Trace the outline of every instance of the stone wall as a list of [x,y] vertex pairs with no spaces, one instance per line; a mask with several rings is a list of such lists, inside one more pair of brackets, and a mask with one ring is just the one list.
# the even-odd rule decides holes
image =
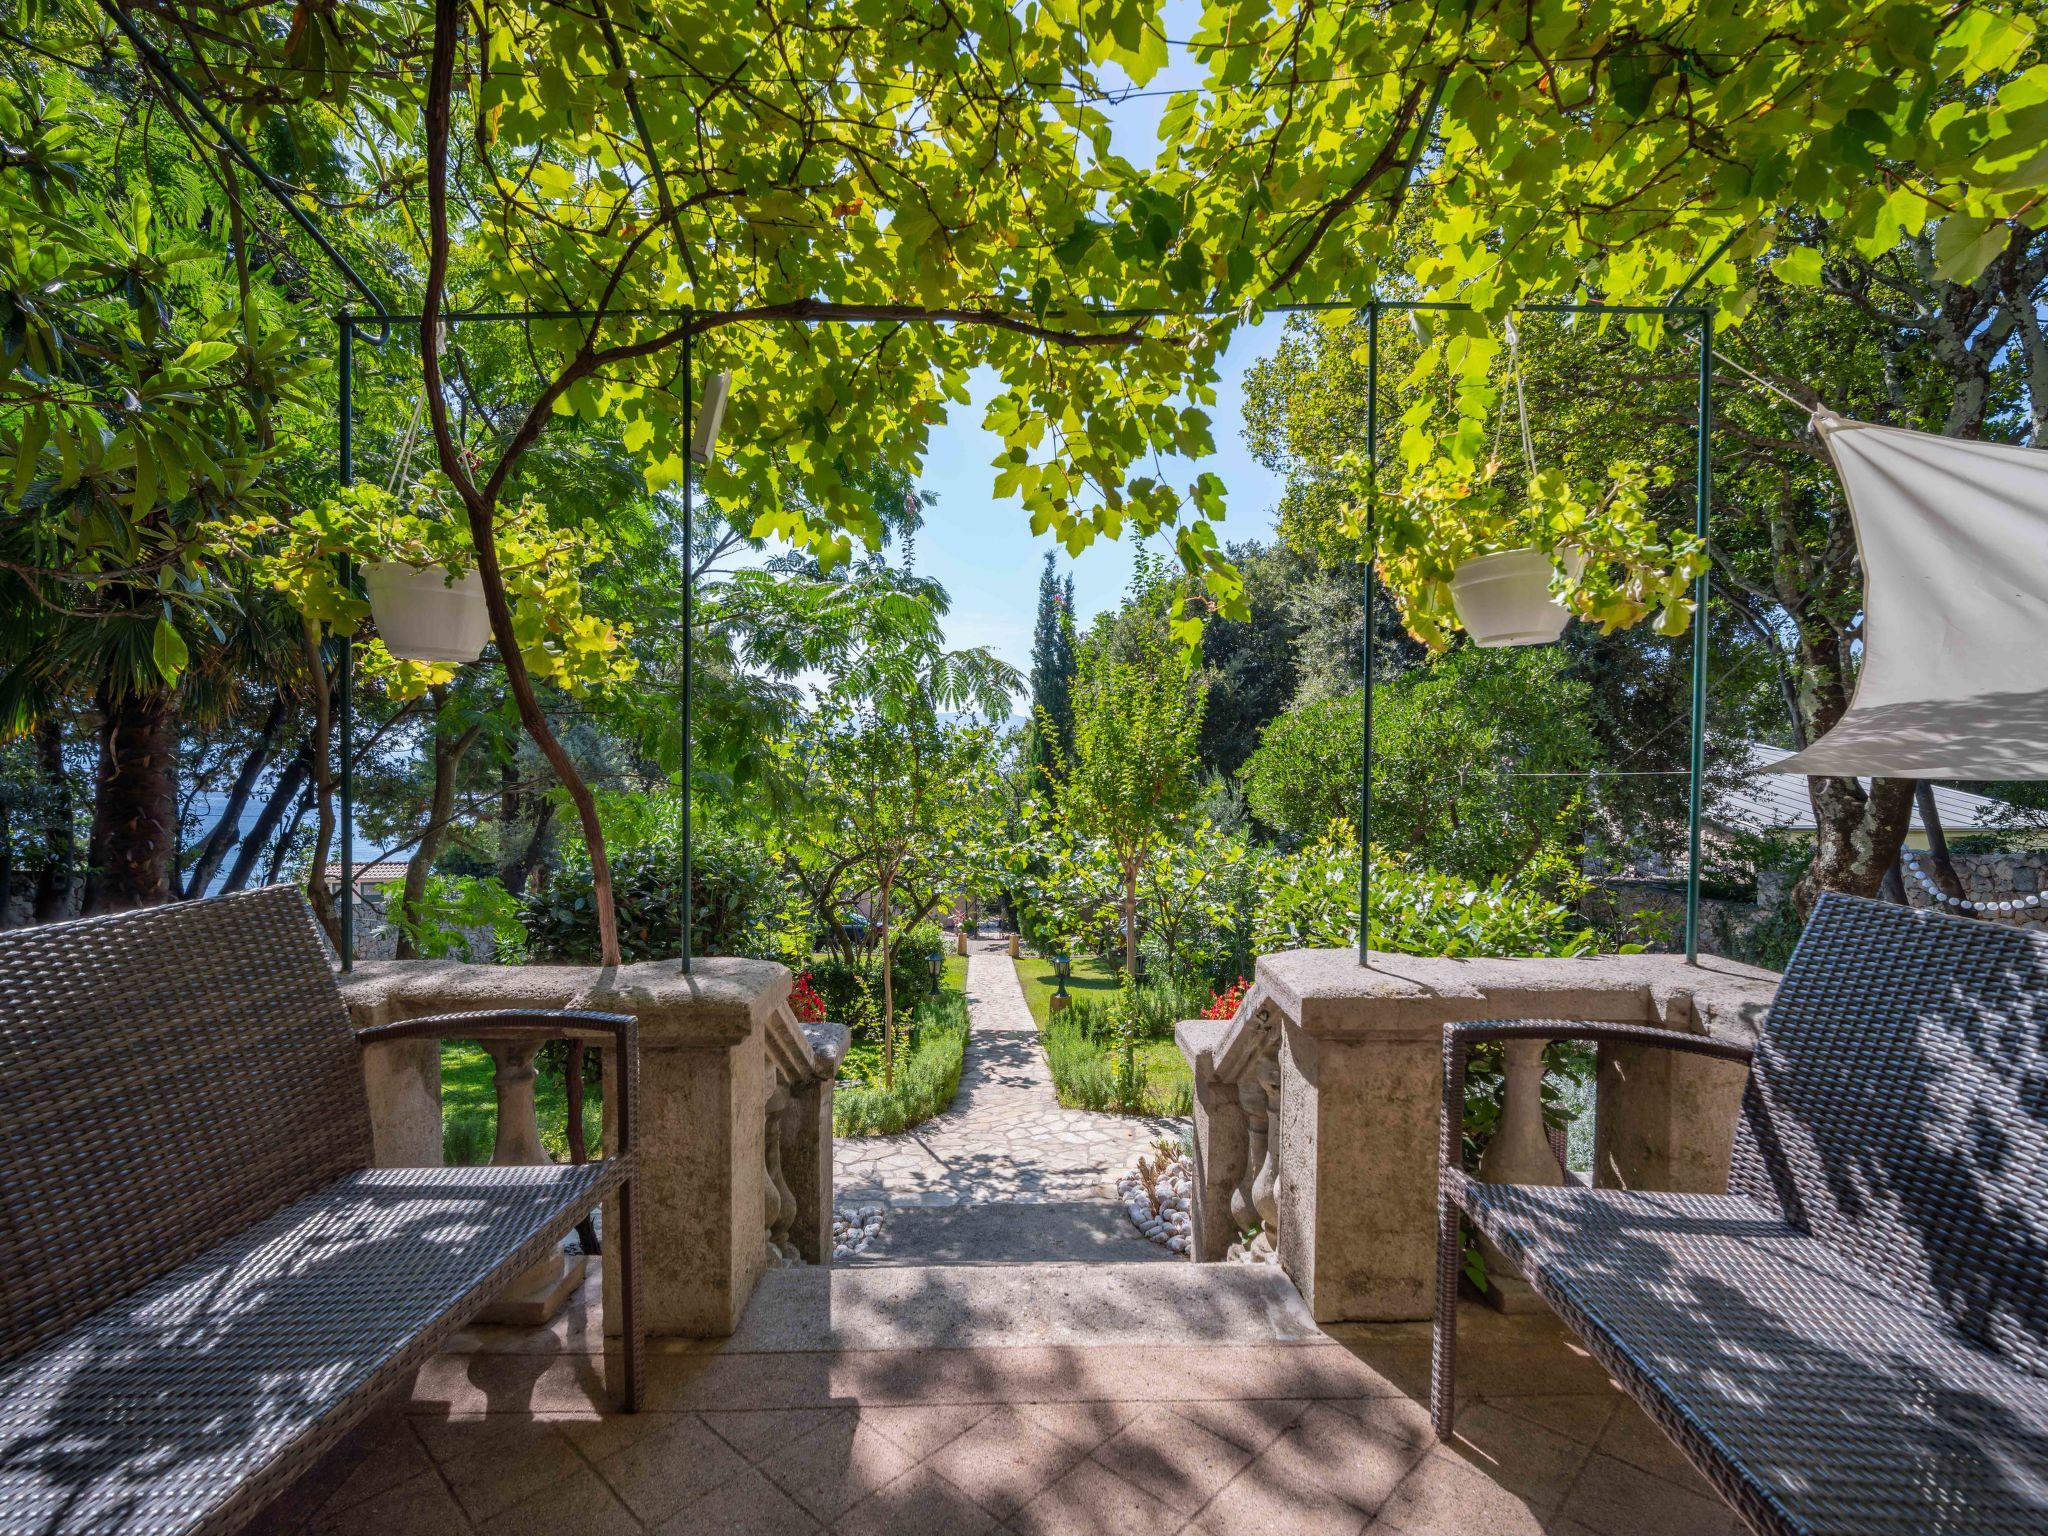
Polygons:
[[[2048,928],[2048,871],[2048,849],[2019,849],[1985,853],[1957,853],[1952,859],[1967,898],[1978,903],[2012,903],[2014,910],[1994,913],[1996,920],[2031,928]],[[1934,870],[1930,855],[1907,849],[1904,860],[1905,883],[1910,905],[1921,909],[1942,906],[1914,874],[1933,880]]]

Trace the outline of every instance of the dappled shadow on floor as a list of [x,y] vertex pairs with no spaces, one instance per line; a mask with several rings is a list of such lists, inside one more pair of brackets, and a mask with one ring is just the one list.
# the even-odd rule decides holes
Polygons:
[[[440,1357],[423,1372],[405,1423],[358,1462],[308,1532],[386,1536],[403,1530],[1092,1532],[1360,1536],[1360,1532],[1426,1531],[1438,1536],[1535,1536],[1543,1530],[1630,1536],[1646,1531],[1733,1536],[1732,1518],[1550,1317],[1511,1318],[1470,1310],[1462,1363],[1474,1386],[1454,1440],[1440,1445],[1427,1432],[1428,1325],[1398,1324],[1254,1339],[1251,1325],[1199,1343],[1045,1342],[1007,1347],[891,1346],[880,1329],[866,1347],[762,1349],[768,1329],[745,1329],[733,1344],[656,1347],[647,1413],[629,1419],[608,1412],[596,1358],[512,1353]],[[906,1316],[957,1306],[960,1269],[894,1272]]]
[[1184,1262],[1184,1258],[1140,1236],[1119,1205],[1098,1201],[974,1204],[940,1208],[892,1210],[869,1250],[837,1262],[851,1266],[923,1264],[946,1265]]

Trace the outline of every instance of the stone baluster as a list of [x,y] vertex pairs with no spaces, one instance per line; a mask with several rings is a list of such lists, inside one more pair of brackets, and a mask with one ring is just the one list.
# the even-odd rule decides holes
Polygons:
[[[1238,1102],[1247,1126],[1247,1152],[1244,1173],[1229,1205],[1240,1237],[1229,1249],[1227,1257],[1236,1262],[1267,1263],[1277,1259],[1279,1211],[1277,1188],[1280,1145],[1278,1063],[1271,1055],[1262,1055],[1237,1085]],[[1259,1229],[1256,1236],[1247,1236],[1255,1226]]]
[[[499,1166],[547,1164],[552,1161],[542,1144],[537,1117],[535,1060],[543,1043],[529,1038],[481,1041],[494,1063],[493,1082],[496,1100],[496,1132],[492,1163]],[[558,1246],[499,1294],[479,1315],[479,1321],[536,1327],[554,1318],[580,1283],[584,1274],[580,1261],[574,1261]]]
[[[1477,1173],[1482,1182],[1555,1187],[1565,1182],[1542,1115],[1543,1052],[1548,1042],[1541,1039],[1516,1039],[1503,1042],[1503,1103],[1495,1133],[1480,1157]],[[1545,1306],[1510,1259],[1489,1242],[1482,1242],[1489,1301],[1505,1312],[1542,1311]]]
[[790,1087],[777,1072],[770,1071],[771,1086],[766,1105],[763,1142],[765,1162],[764,1217],[769,1264],[780,1268],[805,1262],[791,1236],[798,1210],[797,1200],[785,1176],[784,1147],[789,1117],[795,1102]]

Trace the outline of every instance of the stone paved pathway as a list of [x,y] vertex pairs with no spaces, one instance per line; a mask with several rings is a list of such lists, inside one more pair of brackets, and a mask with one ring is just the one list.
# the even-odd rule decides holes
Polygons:
[[1185,1121],[1070,1110],[1060,1106],[1021,984],[1001,939],[970,941],[967,991],[972,1025],[960,1088],[949,1111],[899,1136],[836,1140],[835,1181],[839,1206],[878,1202],[889,1207],[883,1239],[865,1257],[886,1263],[1173,1258],[1132,1231],[1115,1198],[1115,1181],[1158,1137],[1184,1135]]

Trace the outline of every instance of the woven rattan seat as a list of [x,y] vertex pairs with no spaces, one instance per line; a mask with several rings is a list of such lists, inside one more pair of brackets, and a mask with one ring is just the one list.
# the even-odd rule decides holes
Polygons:
[[[1808,923],[1754,1049],[1671,1031],[1548,1019],[1446,1026],[1438,1304],[1431,1407],[1439,1434],[1451,1433],[1461,1216],[1494,1242],[1754,1530],[1791,1536],[2035,1536],[2048,1531],[2048,936],[1831,895]],[[1477,1183],[1459,1161],[1466,1055],[1475,1044],[1522,1036],[1656,1047],[1750,1063],[1726,1196]]]
[[[606,1197],[617,1197],[606,1241],[619,1260],[625,1406],[634,1407],[641,1341],[632,1310],[631,1123],[638,1082],[633,1020],[621,1015],[560,1012],[469,1014],[352,1029],[311,912],[293,889],[282,888],[0,934],[0,1181],[8,1206],[0,1231],[0,1536],[149,1536],[237,1530],[321,1458],[505,1284],[537,1262]],[[617,1100],[607,1105],[611,1156],[602,1162],[526,1167],[371,1169],[373,1139],[361,1063],[362,1043],[480,1036],[596,1040],[612,1053]]]
[[1522,1269],[1544,1275],[1546,1297],[1610,1370],[1659,1383],[1660,1418],[1672,1414],[1687,1433],[1713,1440],[1743,1477],[1776,1500],[1785,1523],[1804,1530],[2040,1531],[2048,1500],[2048,1391],[2038,1379],[1902,1301],[1865,1270],[1746,1198],[1478,1184],[1465,1191],[1473,1218]]
[[349,1418],[433,1354],[467,1310],[563,1239],[580,1200],[603,1194],[618,1181],[611,1164],[581,1166],[372,1170],[350,1175],[276,1213],[0,1371],[0,1502],[7,1531],[181,1532],[195,1526],[233,1488],[262,1473],[282,1452],[335,1417]]

